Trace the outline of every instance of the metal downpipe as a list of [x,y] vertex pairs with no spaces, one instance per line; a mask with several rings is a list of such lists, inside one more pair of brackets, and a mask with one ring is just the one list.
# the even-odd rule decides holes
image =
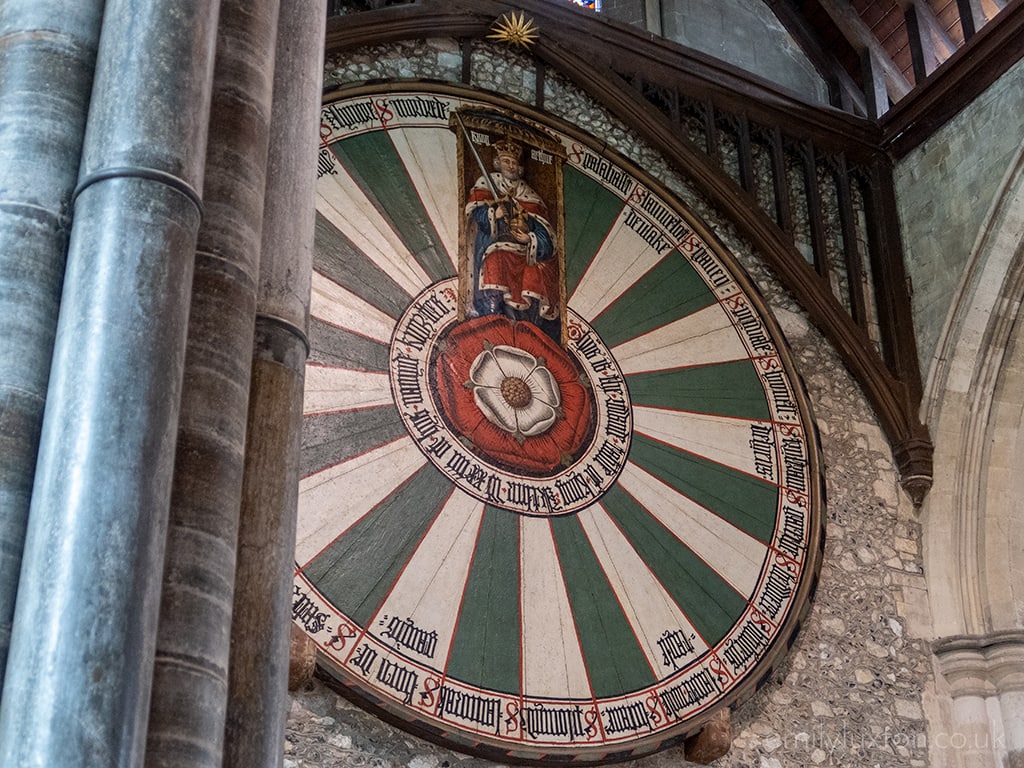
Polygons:
[[103,10],[103,0],[83,0],[69,5],[65,0],[7,0],[0,4],[0,340],[0,452],[0,688],[4,677],[55,332],[70,226],[71,197],[77,180]]
[[288,707],[287,685],[301,422],[315,216],[315,182],[326,9],[325,0],[282,4],[277,39],[272,130],[258,290],[257,318],[253,360],[232,639],[224,768],[277,768],[283,759],[285,719]]
[[138,0],[110,0],[106,5],[78,187],[49,386],[0,717],[0,766],[81,768],[141,766],[144,749],[194,255],[198,228],[218,3],[196,0],[160,4]]
[[204,218],[198,236],[161,601],[145,763],[148,768],[221,768],[227,700],[229,645],[256,303],[256,281],[259,263],[279,0],[221,0],[204,188]]

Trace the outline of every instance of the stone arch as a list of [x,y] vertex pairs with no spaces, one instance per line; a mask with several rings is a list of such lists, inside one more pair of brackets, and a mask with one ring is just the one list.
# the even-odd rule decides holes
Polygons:
[[1024,294],[1024,150],[1010,166],[979,237],[948,319],[930,373],[925,399],[926,419],[935,433],[935,484],[922,512],[925,562],[936,641],[933,649],[948,687],[948,713],[935,732],[963,734],[967,745],[950,764],[981,765],[1024,765],[1024,727],[1019,725],[1024,707],[1024,544],[1024,534],[1014,524],[1024,483],[1018,468],[1024,467],[1024,337],[1020,308]]

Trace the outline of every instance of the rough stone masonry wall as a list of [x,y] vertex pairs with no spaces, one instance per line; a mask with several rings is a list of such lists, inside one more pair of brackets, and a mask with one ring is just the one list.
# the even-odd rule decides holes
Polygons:
[[[926,636],[930,625],[920,556],[920,529],[908,500],[900,493],[891,452],[864,397],[831,348],[735,229],[656,154],[569,84],[550,74],[545,99],[548,110],[601,138],[659,178],[713,228],[758,285],[780,323],[805,380],[821,433],[828,495],[825,557],[816,597],[802,630],[773,679],[734,713],[732,752],[714,763],[721,768],[782,768],[822,765],[889,768],[929,765],[922,699],[934,684]],[[436,747],[388,726],[313,682],[293,696],[285,758],[285,768],[336,768],[352,766],[431,768],[490,766],[488,762]],[[460,68],[455,41],[432,41],[375,49],[328,64],[327,83],[339,84],[373,78],[431,77],[457,81]],[[494,47],[474,70],[474,85],[524,98],[533,83],[528,60]],[[663,768],[684,764],[682,749],[675,749],[633,762],[636,768]]]

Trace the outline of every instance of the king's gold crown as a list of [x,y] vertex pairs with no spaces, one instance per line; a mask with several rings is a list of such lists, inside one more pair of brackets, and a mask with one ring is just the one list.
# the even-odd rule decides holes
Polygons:
[[494,149],[497,157],[510,157],[516,160],[517,162],[521,160],[523,149],[521,145],[508,139],[494,143]]

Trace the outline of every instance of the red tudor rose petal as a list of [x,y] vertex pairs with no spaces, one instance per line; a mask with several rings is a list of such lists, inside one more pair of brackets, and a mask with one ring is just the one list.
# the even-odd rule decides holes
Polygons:
[[480,421],[486,419],[474,401],[472,390],[465,387],[470,377],[469,373],[472,363],[483,350],[485,340],[493,343],[512,343],[511,327],[506,319],[497,316],[473,319],[455,327],[446,338],[445,347],[437,359],[436,382],[445,412],[459,433],[470,436]]
[[[590,392],[579,383],[579,373],[565,351],[546,335],[527,322],[514,323],[501,315],[470,319],[458,325],[448,334],[443,348],[436,360],[436,383],[438,396],[444,411],[456,432],[469,438],[483,456],[527,473],[550,472],[559,468],[565,455],[574,455],[586,437],[592,409]],[[465,387],[472,363],[485,348],[485,343],[516,347],[544,360],[561,389],[563,416],[543,435],[527,438],[520,444],[513,435],[499,428],[486,419],[474,401],[472,389]]]
[[526,472],[541,472],[548,471],[559,466],[561,453],[556,444],[548,434],[526,439],[521,447],[510,433],[505,432],[484,418],[471,435],[474,445],[489,458]]
[[545,365],[550,371],[560,386],[578,380],[579,373],[562,347],[554,342],[550,337],[528,322],[520,322],[513,325],[514,340],[512,345],[524,350],[545,361]]

